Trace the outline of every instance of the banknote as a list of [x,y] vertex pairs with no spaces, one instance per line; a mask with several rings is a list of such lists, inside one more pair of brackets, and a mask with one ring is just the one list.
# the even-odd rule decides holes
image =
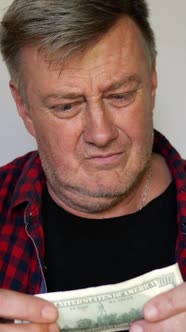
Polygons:
[[123,331],[128,330],[131,323],[143,317],[142,310],[145,303],[153,297],[161,293],[171,289],[182,283],[183,281],[178,265],[173,265],[162,269],[158,269],[133,279],[121,283],[103,286],[87,288],[80,290],[40,294],[38,296],[54,303],[57,308],[59,313],[58,324],[61,332],[103,332]]

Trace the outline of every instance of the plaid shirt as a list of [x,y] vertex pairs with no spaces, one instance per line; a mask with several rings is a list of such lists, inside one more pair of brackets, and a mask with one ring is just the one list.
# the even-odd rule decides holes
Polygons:
[[[1,181],[0,192],[0,288],[12,289],[22,292],[33,294],[46,291],[46,287],[44,275],[44,237],[41,218],[42,198],[42,191],[46,180],[41,165],[38,153],[35,151],[15,160],[7,165],[0,168],[0,177]],[[157,132],[155,132],[154,146],[153,150],[158,153],[164,156],[176,185],[177,191],[177,201],[178,209],[177,220],[179,232],[178,233],[177,244],[175,250],[175,261],[178,261],[184,280],[186,280],[186,162],[184,162],[176,151],[169,143],[164,136]]]

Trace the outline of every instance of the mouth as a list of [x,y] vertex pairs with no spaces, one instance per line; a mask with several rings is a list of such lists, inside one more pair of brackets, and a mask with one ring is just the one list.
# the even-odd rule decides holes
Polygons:
[[123,152],[120,152],[116,153],[102,154],[91,156],[87,159],[94,164],[99,166],[104,165],[112,166],[120,162],[123,155]]

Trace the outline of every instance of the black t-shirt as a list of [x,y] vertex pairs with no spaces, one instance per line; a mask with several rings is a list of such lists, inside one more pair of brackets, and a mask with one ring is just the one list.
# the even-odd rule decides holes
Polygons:
[[136,277],[152,270],[170,265],[175,262],[175,251],[177,232],[176,215],[177,215],[176,192],[173,181],[166,190],[161,195],[150,202],[141,210],[135,213],[125,216],[108,219],[97,220],[78,217],[64,210],[55,203],[50,196],[46,186],[43,195],[43,214],[45,238],[45,252],[46,280],[48,291],[62,291],[78,289],[95,286],[117,283]]
[[175,187],[173,182],[161,195],[152,201],[141,210],[133,214],[115,218],[98,220],[78,217],[67,212],[57,205],[50,196],[46,186],[43,195],[43,214],[45,238],[45,252],[46,278],[48,291],[69,290],[120,282],[127,280],[157,268],[161,268],[174,263],[175,255],[175,248],[177,232],[176,216],[177,212]]

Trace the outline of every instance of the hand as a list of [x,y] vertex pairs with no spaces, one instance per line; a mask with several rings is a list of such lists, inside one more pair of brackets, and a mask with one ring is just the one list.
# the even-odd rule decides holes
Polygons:
[[146,304],[145,304],[143,312],[144,320],[133,323],[130,328],[130,332],[186,332],[186,283],[184,283],[173,289],[155,297]]
[[[0,324],[0,331],[3,332],[59,332],[56,322],[57,318],[57,310],[53,304],[46,301],[42,299],[35,297],[31,295],[22,294],[17,292],[6,290],[0,289],[0,315],[1,319]],[[29,321],[29,324],[14,324],[14,319],[18,320]],[[1,323],[7,320],[6,324]]]

